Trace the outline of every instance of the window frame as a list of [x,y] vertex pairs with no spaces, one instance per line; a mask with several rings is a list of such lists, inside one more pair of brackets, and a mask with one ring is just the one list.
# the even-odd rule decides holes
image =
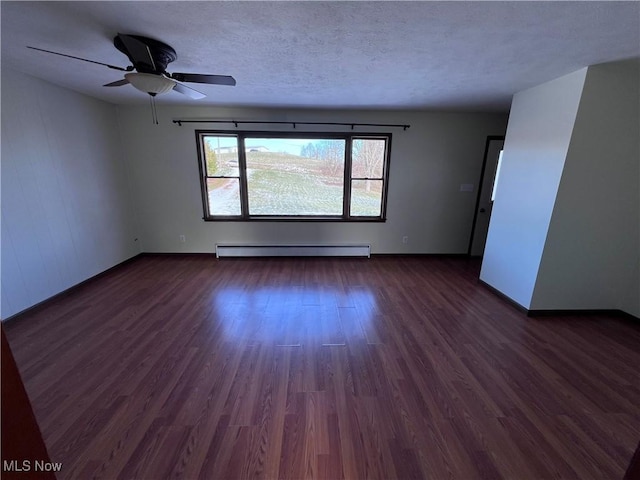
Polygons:
[[[195,130],[203,213],[203,220],[208,222],[233,221],[252,222],[256,221],[301,222],[386,222],[386,216],[392,134],[388,133],[350,132],[305,132],[242,130],[208,130]],[[343,207],[341,215],[249,215],[249,194],[247,185],[245,140],[249,138],[285,138],[341,140],[345,140],[345,148],[343,182]],[[210,215],[209,210],[209,200],[207,182],[208,178],[226,178],[222,176],[209,176],[206,168],[205,143],[202,139],[207,136],[219,136],[236,137],[238,148],[239,188],[241,215]],[[380,202],[380,216],[350,216],[352,181],[362,179],[351,177],[352,167],[352,151],[354,139],[381,139],[386,141],[384,154],[383,177],[371,180],[382,180],[383,184]]]

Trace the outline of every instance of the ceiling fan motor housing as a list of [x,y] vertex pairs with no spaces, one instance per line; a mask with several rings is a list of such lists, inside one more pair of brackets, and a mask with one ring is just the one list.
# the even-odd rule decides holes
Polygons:
[[121,39],[119,35],[114,38],[114,46],[120,51],[126,55],[134,66],[137,71],[141,73],[151,73],[156,74],[165,72],[167,65],[177,59],[177,55],[174,49],[170,46],[160,41],[143,36],[133,35],[128,35],[128,37],[132,37],[147,46],[155,64],[155,68],[147,63],[134,59]]

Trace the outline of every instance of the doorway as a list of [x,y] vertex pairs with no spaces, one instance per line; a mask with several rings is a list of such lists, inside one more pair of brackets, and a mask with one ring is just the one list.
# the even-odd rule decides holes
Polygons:
[[489,136],[486,143],[482,170],[480,179],[473,224],[468,252],[471,257],[481,257],[483,256],[493,204],[493,191],[499,171],[499,165],[504,145],[504,136]]

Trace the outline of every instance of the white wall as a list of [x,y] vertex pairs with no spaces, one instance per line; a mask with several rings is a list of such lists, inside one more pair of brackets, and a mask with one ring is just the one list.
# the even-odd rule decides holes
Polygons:
[[[119,113],[127,159],[136,187],[136,203],[140,223],[143,250],[149,252],[213,252],[216,243],[370,243],[373,253],[467,253],[477,192],[460,192],[460,183],[478,184],[486,136],[504,134],[507,116],[498,114],[466,114],[399,111],[323,111],[173,107],[159,104],[160,126],[152,125],[149,107],[120,107]],[[181,128],[170,121],[175,118],[210,118],[243,120],[302,121],[411,124],[411,129],[358,128],[358,131],[390,131],[393,135],[387,217],[387,223],[204,222],[200,189],[195,130],[222,128],[218,125],[184,124]],[[243,125],[243,129],[266,130],[270,125]],[[305,127],[303,131],[324,130],[328,127]],[[186,235],[186,244],[179,243],[179,235]],[[290,126],[268,129],[292,131]],[[405,235],[410,238],[404,246],[401,240]],[[332,131],[345,131],[340,126]]]
[[640,186],[640,77],[638,60],[598,65],[589,67],[550,226],[531,305],[531,309],[621,309],[640,317],[640,282],[638,276],[640,261]]
[[2,68],[2,87],[1,242],[2,320],[15,314],[127,259],[140,251],[134,239],[137,235],[118,129],[115,106],[68,91],[28,76]]
[[505,141],[500,181],[494,202],[480,278],[525,308],[530,308],[534,288],[561,177],[576,117],[587,70],[584,69],[516,94],[512,103]]

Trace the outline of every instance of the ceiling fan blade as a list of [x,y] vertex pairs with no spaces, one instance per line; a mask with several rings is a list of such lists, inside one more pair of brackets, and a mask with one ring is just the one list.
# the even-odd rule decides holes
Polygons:
[[111,87],[122,86],[130,83],[126,78],[122,78],[124,79],[119,80],[103,85],[105,87]]
[[47,50],[35,47],[27,46],[27,48],[39,51],[57,55],[61,56],[75,59],[87,62],[105,66],[112,69],[121,71],[125,71],[127,72],[133,70],[133,67],[124,68],[104,63],[70,55],[65,54]]
[[206,95],[192,88],[177,82],[173,88],[173,90],[188,96],[193,99],[201,99],[206,97]]
[[171,78],[181,82],[187,82],[209,84],[221,85],[236,86],[236,80],[232,76],[216,75],[194,74],[188,73],[171,73]]
[[129,54],[129,57],[137,68],[139,69],[139,63],[149,67],[154,71],[156,70],[156,66],[148,46],[139,40],[129,35],[122,34],[118,33],[117,35],[125,46]]

